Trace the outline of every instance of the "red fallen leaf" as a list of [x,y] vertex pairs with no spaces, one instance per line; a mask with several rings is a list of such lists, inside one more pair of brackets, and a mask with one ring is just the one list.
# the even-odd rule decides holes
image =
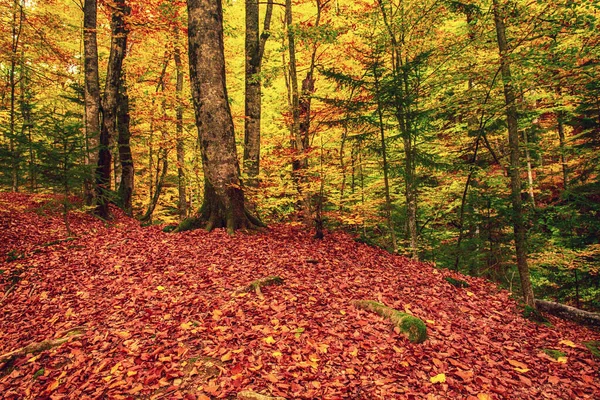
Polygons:
[[532,386],[532,381],[528,378],[520,374],[519,373],[519,378],[521,381],[523,383],[528,386]]
[[582,377],[583,381],[589,384],[593,383],[594,382],[594,378],[588,375],[582,375]]
[[554,385],[558,384],[560,382],[560,378],[559,378],[555,376],[549,376],[548,378],[548,382]]
[[468,371],[456,370],[458,371],[454,371],[454,374],[458,376],[464,381],[471,381],[474,375],[473,371]]
[[266,375],[265,374],[265,378],[271,382],[274,383],[276,383],[280,380],[274,374],[270,373]]

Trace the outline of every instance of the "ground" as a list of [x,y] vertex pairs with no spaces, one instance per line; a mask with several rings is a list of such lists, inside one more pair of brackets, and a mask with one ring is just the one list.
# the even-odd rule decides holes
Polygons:
[[[117,219],[108,225],[82,212],[70,213],[71,228],[78,236],[67,242],[63,221],[51,196],[0,193],[0,298],[0,356],[45,340],[56,340],[55,347],[10,358],[0,364],[0,392],[5,399],[65,399],[108,398],[121,399],[234,398],[242,389],[292,399],[502,399],[583,399],[600,397],[599,359],[593,357],[583,342],[600,339],[600,333],[551,317],[552,328],[522,319],[518,305],[508,292],[483,279],[462,276],[361,244],[345,233],[328,233],[323,240],[313,240],[311,234],[298,227],[277,224],[259,233],[228,235],[222,230],[165,233],[157,226],[143,228],[114,209]],[[373,300],[426,321],[428,339],[422,344],[412,344],[379,315],[354,308],[354,300]],[[255,280],[270,276],[282,277],[283,285],[264,286],[259,293],[241,290]],[[446,277],[467,281],[470,287],[454,287]],[[547,354],[549,348],[566,354],[557,360]]]

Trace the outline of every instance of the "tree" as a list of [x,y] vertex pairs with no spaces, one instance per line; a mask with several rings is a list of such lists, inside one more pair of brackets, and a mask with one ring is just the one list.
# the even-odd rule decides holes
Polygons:
[[260,168],[260,145],[261,99],[261,66],[267,40],[270,35],[270,26],[273,7],[273,0],[268,0],[263,26],[263,32],[259,36],[259,0],[246,0],[245,65],[245,113],[244,126],[245,130],[244,143],[244,173],[248,175],[247,186],[257,187],[258,183],[258,176]]
[[503,82],[506,107],[506,117],[508,128],[510,155],[510,164],[511,196],[513,212],[513,227],[518,270],[521,284],[522,294],[526,305],[535,308],[535,301],[529,271],[527,256],[526,231],[522,207],[521,190],[521,183],[520,152],[518,126],[518,117],[515,92],[512,80],[510,59],[504,19],[498,0],[493,0],[493,13],[496,30],[498,46],[500,57],[501,74]]
[[128,31],[125,22],[125,16],[130,12],[124,0],[117,0],[113,6],[111,21],[111,44],[107,75],[102,104],[102,119],[99,144],[99,152],[96,176],[96,199],[97,203],[96,210],[97,215],[107,220],[110,216],[108,206],[110,199],[111,156],[110,145],[116,134],[117,102],[121,78],[123,61],[125,57]]
[[[100,128],[100,94],[98,60],[97,31],[97,0],[85,0],[83,9],[84,15],[83,37],[84,53],[84,81],[85,121],[86,145],[88,154],[86,160],[87,165],[97,165],[98,161],[99,138]],[[95,193],[94,187],[95,177],[95,170],[91,170],[94,172],[84,181],[85,189],[85,196],[86,204],[91,205],[94,203]]]
[[187,0],[190,79],[204,173],[204,200],[197,217],[180,223],[179,230],[204,225],[208,231],[220,227],[226,227],[229,233],[241,228],[252,228],[263,224],[246,210],[244,194],[240,179],[240,172],[236,151],[233,121],[228,100],[225,76],[225,65],[223,35],[223,13],[221,0]]

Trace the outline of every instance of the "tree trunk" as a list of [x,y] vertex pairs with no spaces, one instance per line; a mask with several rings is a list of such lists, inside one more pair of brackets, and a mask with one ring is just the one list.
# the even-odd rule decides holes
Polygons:
[[181,221],[187,216],[187,202],[186,185],[184,165],[185,165],[185,151],[183,135],[183,113],[184,109],[183,100],[183,85],[184,77],[179,38],[179,25],[175,29],[175,41],[174,58],[176,69],[176,151],[177,161],[178,183],[178,213]]
[[564,111],[558,111],[557,116],[557,130],[559,138],[560,156],[562,169],[563,181],[563,189],[568,191],[569,187],[568,166],[567,162],[566,139],[565,135],[564,122]]
[[293,152],[292,167],[295,182],[298,187],[302,179],[298,171],[304,168],[304,161],[306,161],[302,137],[300,133],[300,116],[299,93],[297,75],[295,40],[295,34],[292,25],[293,21],[292,12],[292,4],[291,0],[286,0],[285,5],[285,17],[288,43],[289,61],[289,85],[291,104],[292,122],[290,131],[291,135],[291,147]]
[[97,38],[97,0],[84,0],[84,23],[83,34],[84,56],[84,79],[85,125],[87,156],[86,157],[86,165],[90,167],[89,175],[84,182],[84,191],[85,201],[87,205],[92,205],[95,201],[95,197],[94,184],[96,180],[95,175],[96,171],[94,167],[98,164],[99,139],[100,129],[100,95],[98,61]]
[[13,10],[11,31],[12,35],[9,75],[10,95],[9,137],[9,150],[11,158],[11,183],[12,191],[17,192],[19,189],[19,176],[20,156],[19,141],[16,136],[16,89],[17,85],[16,74],[16,70],[18,59],[18,52],[24,17],[23,5],[17,0],[13,0]]
[[123,72],[121,79],[118,95],[117,117],[118,139],[118,149],[121,168],[121,177],[118,194],[121,206],[124,211],[128,216],[132,216],[132,198],[134,186],[134,166],[130,144],[130,139],[131,135],[130,128],[129,101],[126,79]]
[[259,35],[259,0],[246,0],[245,72],[245,116],[244,125],[245,129],[244,144],[244,156],[243,160],[244,172],[247,176],[247,186],[257,187],[260,167],[260,135],[261,113],[261,64],[266,42],[270,35],[270,25],[273,7],[273,0],[268,1],[264,22],[263,33]]
[[236,151],[233,122],[228,100],[225,77],[225,66],[223,36],[223,18],[221,0],[188,0],[188,23],[189,57],[191,86],[205,179],[203,204],[199,212],[199,220],[206,223],[206,229],[211,230],[217,227],[226,227],[229,233],[240,228],[252,228],[261,223],[250,215],[245,208],[244,192],[241,186],[239,166]]
[[536,208],[534,188],[533,175],[533,171],[530,153],[529,146],[529,135],[527,134],[527,130],[524,130],[525,152],[527,170],[528,184],[528,189],[529,197],[533,207]]
[[504,20],[497,0],[493,0],[493,9],[501,66],[501,74],[503,79],[510,152],[510,163],[511,193],[513,212],[513,223],[517,263],[520,279],[522,292],[525,304],[535,308],[535,301],[529,272],[527,256],[526,228],[524,224],[521,194],[520,157],[517,112],[515,97],[508,54],[509,50],[506,35]]
[[122,66],[125,55],[128,30],[125,25],[124,17],[129,14],[129,9],[126,5],[124,0],[117,0],[113,6],[111,24],[111,45],[106,82],[102,104],[102,121],[100,135],[100,143],[96,181],[96,188],[97,204],[96,211],[97,215],[105,219],[110,218],[108,206],[110,198],[111,159],[110,146],[111,140],[115,137],[118,89],[122,71]]
[[384,179],[384,185],[386,204],[386,217],[392,243],[393,252],[397,253],[398,249],[394,225],[392,215],[392,206],[390,193],[389,176],[389,167],[387,159],[387,149],[385,135],[381,97],[378,72],[377,71],[377,62],[373,67],[375,90],[376,91],[375,96],[377,104],[377,112],[379,125],[383,167]]

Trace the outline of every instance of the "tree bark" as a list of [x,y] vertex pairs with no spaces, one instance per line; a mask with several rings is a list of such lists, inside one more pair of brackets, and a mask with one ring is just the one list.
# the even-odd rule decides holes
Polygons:
[[87,152],[86,163],[90,168],[89,175],[84,182],[84,189],[85,201],[87,205],[92,205],[95,201],[95,195],[94,184],[96,180],[95,175],[96,171],[94,167],[98,164],[99,139],[100,129],[100,110],[101,106],[100,99],[99,73],[98,62],[97,37],[97,0],[85,0],[83,9],[84,15],[83,41],[84,51],[84,81],[85,122],[86,144]]
[[183,100],[183,89],[184,77],[179,38],[179,32],[180,26],[175,26],[175,41],[174,58],[176,69],[176,151],[177,161],[178,183],[178,213],[181,221],[187,216],[187,204],[186,183],[184,166],[185,164],[185,149],[183,135],[183,113],[184,109]]
[[16,77],[16,70],[18,59],[18,55],[19,43],[22,31],[24,16],[23,4],[16,0],[13,0],[13,10],[11,32],[12,36],[9,75],[10,97],[9,135],[9,149],[11,160],[11,183],[12,191],[17,192],[19,189],[19,179],[20,151],[17,138],[16,125],[16,88],[18,83]]
[[126,5],[124,0],[117,0],[113,6],[111,22],[111,47],[108,65],[106,84],[102,101],[102,121],[100,135],[99,151],[96,181],[96,190],[97,202],[96,211],[97,215],[105,219],[110,218],[108,206],[110,199],[111,160],[110,145],[111,140],[115,137],[116,125],[117,103],[119,84],[121,77],[123,61],[125,57],[128,30],[125,24],[125,16],[129,14],[129,9]]
[[121,77],[121,81],[119,87],[117,113],[118,143],[118,149],[121,166],[121,177],[118,194],[121,207],[128,216],[132,216],[132,198],[134,187],[134,166],[130,144],[131,133],[130,128],[129,99],[125,74],[123,73]]
[[511,194],[513,213],[513,228],[514,232],[517,263],[524,302],[529,306],[535,308],[535,301],[529,272],[527,256],[526,231],[523,215],[521,193],[521,183],[520,152],[516,100],[515,92],[513,87],[509,56],[509,50],[504,21],[498,0],[493,0],[493,10],[501,67],[501,75],[503,79],[510,152],[510,166]]
[[259,0],[246,0],[245,70],[245,116],[244,125],[245,129],[244,144],[244,155],[243,159],[244,171],[248,178],[246,184],[251,187],[257,187],[260,167],[260,140],[261,108],[261,66],[266,42],[270,35],[270,26],[273,7],[273,0],[268,0],[262,34],[259,35]]
[[300,116],[299,93],[297,75],[296,50],[295,47],[295,35],[292,25],[293,21],[292,10],[292,4],[291,0],[286,0],[285,5],[285,17],[288,43],[289,63],[289,85],[291,104],[292,122],[290,131],[291,135],[291,147],[293,152],[292,167],[294,178],[298,187],[301,180],[301,175],[297,172],[304,168],[305,157],[302,137],[300,133]]
[[554,302],[541,300],[535,300],[535,303],[539,311],[545,312],[557,316],[561,318],[571,320],[586,325],[594,327],[600,327],[600,314],[590,312],[566,305]]
[[240,228],[252,228],[261,223],[246,211],[244,195],[240,179],[240,171],[236,151],[233,121],[228,100],[225,76],[225,66],[223,36],[223,18],[221,0],[188,0],[188,25],[189,59],[191,86],[205,180],[204,191],[204,201],[199,213],[198,219],[206,223],[206,229],[211,230],[218,227],[226,227],[229,233]]

